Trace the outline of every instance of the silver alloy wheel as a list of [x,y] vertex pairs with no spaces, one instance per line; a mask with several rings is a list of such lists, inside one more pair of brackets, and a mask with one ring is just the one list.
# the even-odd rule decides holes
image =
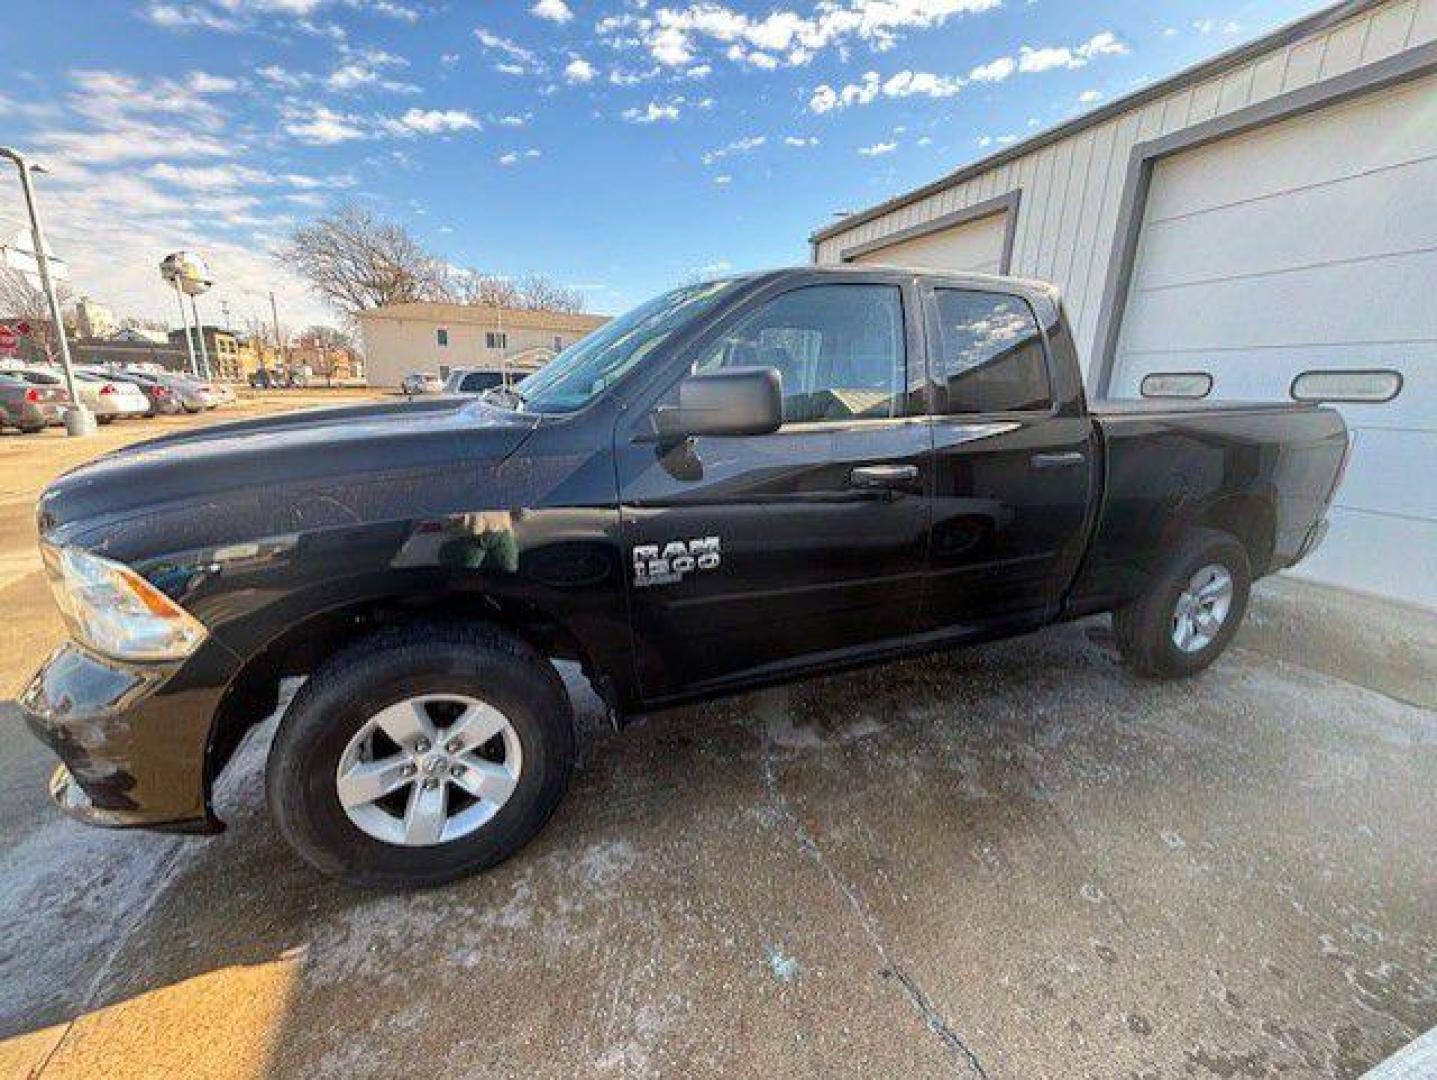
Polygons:
[[1219,564],[1208,564],[1195,572],[1178,599],[1173,616],[1171,636],[1178,649],[1186,653],[1197,653],[1209,646],[1216,639],[1225,623],[1232,604],[1234,585],[1230,570]]
[[400,846],[431,846],[457,840],[486,825],[512,795],[522,770],[522,752],[517,732],[504,714],[490,704],[466,695],[441,693],[416,696],[390,705],[367,720],[347,743],[336,770],[336,789],[343,811],[354,825],[375,839]]

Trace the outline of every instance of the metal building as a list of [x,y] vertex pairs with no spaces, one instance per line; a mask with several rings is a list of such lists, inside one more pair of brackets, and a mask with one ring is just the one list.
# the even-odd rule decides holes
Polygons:
[[811,238],[816,262],[870,262],[1002,272],[1051,280],[1063,289],[1085,364],[1090,396],[1130,397],[1174,387],[1222,401],[1337,395],[1366,399],[1340,405],[1354,434],[1354,451],[1325,546],[1298,571],[1310,578],[1437,608],[1437,0],[1348,0],[824,229]]

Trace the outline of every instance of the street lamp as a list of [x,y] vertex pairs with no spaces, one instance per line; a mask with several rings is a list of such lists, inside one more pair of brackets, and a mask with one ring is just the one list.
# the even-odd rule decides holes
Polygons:
[[29,217],[36,263],[42,288],[46,296],[60,351],[63,375],[72,406],[65,414],[66,433],[73,436],[93,434],[97,429],[94,417],[80,400],[73,375],[72,364],[59,301],[50,275],[48,248],[45,241],[33,185],[33,172],[46,172],[42,165],[31,162],[19,152],[9,147],[0,147],[0,156],[10,161],[17,167]]
[[[207,350],[204,341],[195,298],[210,289],[213,283],[204,260],[197,253],[178,251],[166,256],[159,265],[162,278],[174,288],[180,310],[192,375],[210,378]],[[194,338],[191,337],[190,325],[185,310],[184,298],[187,294],[191,299],[191,310],[194,316]],[[197,363],[195,353],[195,338],[198,339],[202,367]]]

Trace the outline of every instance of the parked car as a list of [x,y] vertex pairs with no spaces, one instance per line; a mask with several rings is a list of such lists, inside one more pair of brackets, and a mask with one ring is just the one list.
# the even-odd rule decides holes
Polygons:
[[448,398],[293,413],[176,434],[107,455],[54,481],[40,500],[40,550],[72,634],[20,696],[28,725],[63,761],[50,788],[66,811],[94,824],[215,831],[214,779],[250,727],[276,710],[282,677],[309,675],[280,720],[267,758],[266,795],[280,835],[320,871],[366,886],[430,884],[488,867],[516,852],[543,827],[568,785],[576,748],[570,705],[551,658],[577,660],[618,721],[698,699],[1111,612],[1118,651],[1136,674],[1165,678],[1196,674],[1222,654],[1242,620],[1253,580],[1297,563],[1319,543],[1349,447],[1338,412],[1304,404],[1087,403],[1071,331],[1052,288],[986,276],[850,267],[808,267],[683,286],[598,329],[499,402]]
[[185,376],[174,373],[167,373],[160,375],[142,377],[169,389],[184,411],[192,414],[216,407],[219,402],[208,385]]
[[453,368],[442,388],[443,393],[477,396],[496,387],[501,387],[514,380],[506,379],[506,373],[500,370],[475,368]]
[[407,395],[441,394],[444,390],[444,381],[436,374],[428,372],[413,372],[403,378],[401,385],[402,392]]
[[182,411],[182,405],[173,390],[159,382],[146,378],[141,373],[127,371],[111,376],[112,379],[123,381],[135,386],[146,396],[150,406],[147,416],[171,415]]
[[28,435],[41,431],[48,425],[63,422],[64,408],[69,405],[69,398],[61,387],[36,385],[14,372],[0,373],[0,427],[13,427]]
[[150,400],[134,382],[77,368],[74,373],[76,391],[79,395],[82,403],[93,413],[99,424],[108,424],[117,419],[147,416],[151,410]]

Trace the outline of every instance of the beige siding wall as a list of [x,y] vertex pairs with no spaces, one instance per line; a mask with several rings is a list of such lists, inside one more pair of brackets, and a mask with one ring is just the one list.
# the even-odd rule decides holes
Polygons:
[[[442,368],[499,366],[503,359],[536,347],[553,348],[557,336],[566,348],[584,335],[576,331],[561,331],[503,327],[508,347],[503,350],[487,348],[486,330],[501,328],[463,323],[449,324],[427,320],[365,319],[362,326],[368,383],[374,386],[397,386],[406,374],[421,371],[440,373]],[[436,331],[441,327],[448,329],[448,347],[439,346]]]
[[1437,0],[1390,0],[1326,29],[1256,57],[1220,75],[1176,88],[1165,96],[933,194],[819,242],[815,257],[821,263],[835,263],[847,249],[1020,189],[1023,193],[1011,273],[1053,281],[1062,289],[1085,361],[1092,356],[1129,158],[1134,146],[1394,55],[1437,39]]

